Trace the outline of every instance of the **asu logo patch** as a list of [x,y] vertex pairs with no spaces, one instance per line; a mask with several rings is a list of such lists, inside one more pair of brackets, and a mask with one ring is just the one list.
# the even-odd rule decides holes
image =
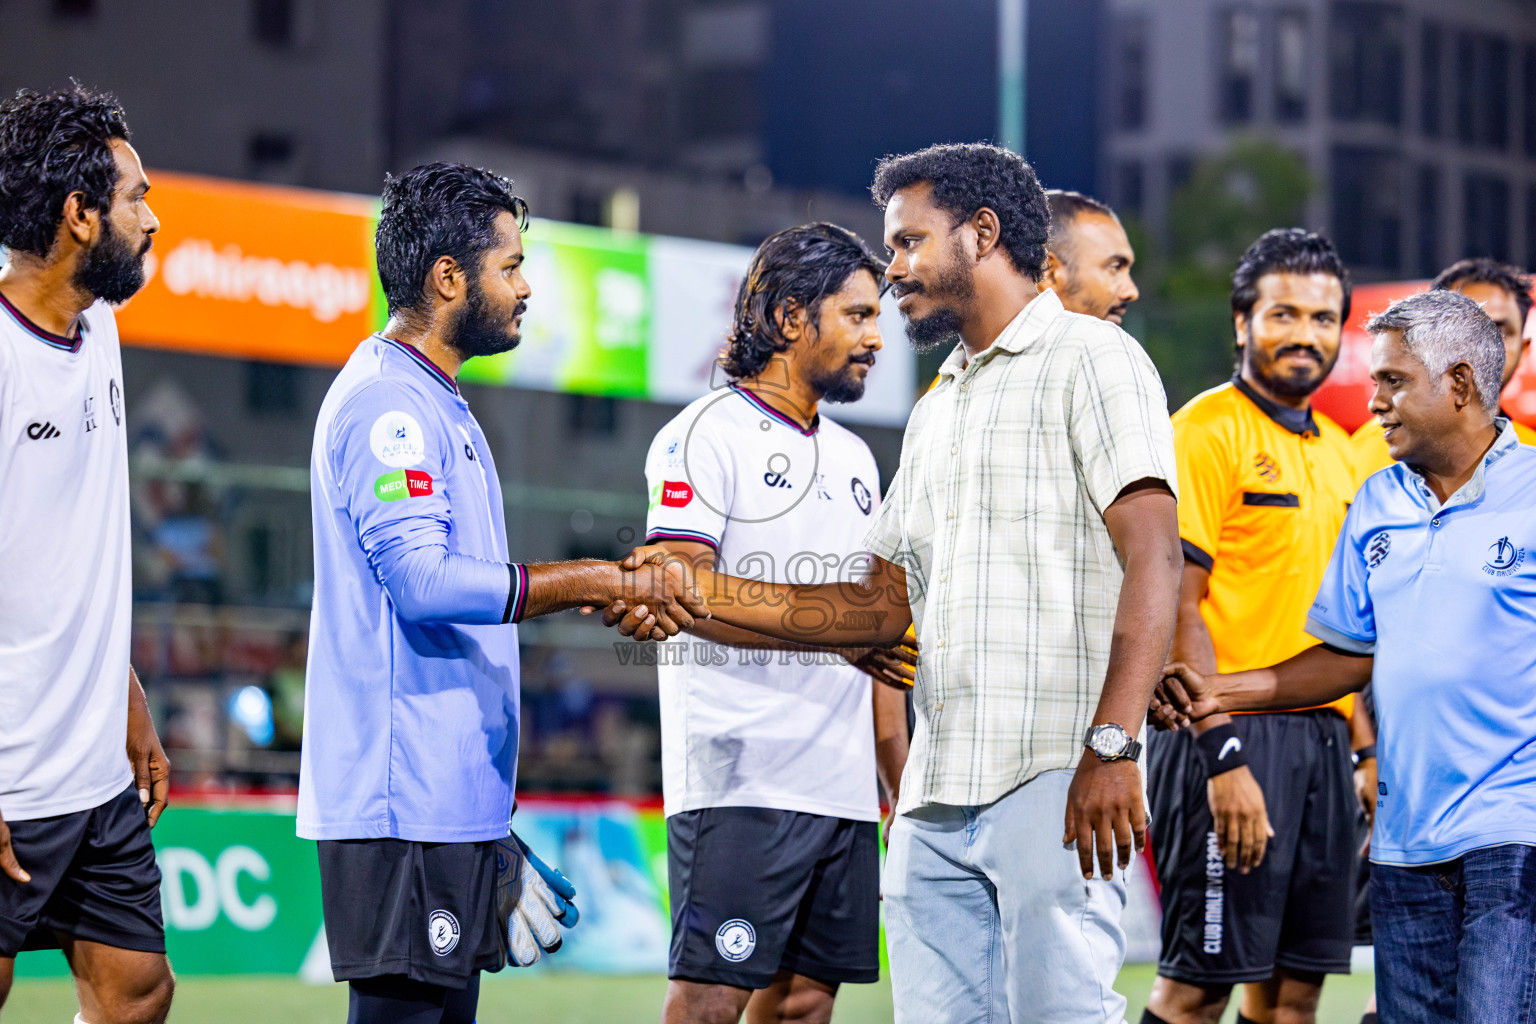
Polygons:
[[1279,481],[1281,473],[1278,465],[1272,456],[1262,451],[1253,457],[1252,463],[1259,476],[1268,483],[1275,483]]
[[369,436],[371,449],[377,458],[386,465],[394,467],[408,467],[420,463],[425,457],[424,433],[418,421],[410,414],[402,410],[393,410],[380,415],[372,425]]
[[687,482],[663,481],[660,502],[662,506],[679,508],[687,506],[693,500],[694,494],[691,487]]
[[388,502],[433,494],[433,479],[427,472],[416,470],[397,470],[383,475],[376,479],[374,487],[376,497],[382,501]]

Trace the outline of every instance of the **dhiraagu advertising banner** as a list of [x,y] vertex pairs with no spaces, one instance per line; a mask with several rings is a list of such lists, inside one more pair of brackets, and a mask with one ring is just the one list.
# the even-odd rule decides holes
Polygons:
[[[146,265],[147,286],[117,311],[124,344],[266,361],[339,366],[369,332],[383,328],[387,317],[372,257],[379,206],[377,198],[154,172],[154,205],[163,225]],[[753,254],[746,246],[620,232],[535,218],[525,235],[524,273],[533,289],[517,350],[465,364],[462,381],[684,404],[726,383],[715,361],[730,327],[737,289]],[[892,302],[886,302],[879,324],[886,343],[859,402],[837,407],[832,416],[845,421],[899,426],[905,423],[916,393],[915,361]]]
[[534,293],[523,320],[521,344],[513,351],[467,362],[459,378],[470,383],[515,385],[540,389],[636,398],[648,398],[647,351],[653,328],[653,305],[648,254],[651,238],[541,219],[533,221],[524,239],[526,257],[522,269]]

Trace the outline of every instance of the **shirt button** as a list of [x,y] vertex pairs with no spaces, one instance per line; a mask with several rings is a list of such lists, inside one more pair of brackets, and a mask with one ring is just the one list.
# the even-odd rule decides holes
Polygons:
[[935,705],[935,711],[942,711],[944,707],[944,701],[938,701]]
[[945,645],[945,641],[942,638],[937,641],[936,646],[941,648]]
[[946,572],[946,574],[941,574],[939,581],[942,583],[947,581],[948,577]]
[[959,451],[958,446],[954,446],[951,450],[951,455],[957,455]]
[[966,392],[969,386],[965,384],[961,384],[959,387],[959,391]]
[[949,510],[947,513],[946,518],[952,520],[955,516],[954,510]]
[[1437,518],[1432,520],[1432,527],[1439,527],[1441,524],[1441,520]]

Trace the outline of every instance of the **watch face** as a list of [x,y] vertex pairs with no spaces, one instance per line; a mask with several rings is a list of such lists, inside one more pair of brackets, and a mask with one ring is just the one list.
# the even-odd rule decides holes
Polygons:
[[1110,727],[1101,727],[1095,734],[1093,745],[1095,752],[1102,756],[1111,757],[1117,756],[1123,752],[1127,744],[1128,738],[1127,734],[1122,730]]

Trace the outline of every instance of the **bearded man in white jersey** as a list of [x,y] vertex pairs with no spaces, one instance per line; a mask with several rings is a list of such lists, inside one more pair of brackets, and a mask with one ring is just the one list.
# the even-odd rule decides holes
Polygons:
[[159,226],[144,199],[149,186],[116,99],[75,86],[43,95],[24,91],[0,105],[0,239],[9,259],[0,273],[0,516],[0,562],[7,576],[0,598],[0,1005],[10,991],[15,955],[23,949],[61,948],[70,963],[80,1004],[76,1024],[157,1024],[166,1018],[172,993],[150,829],[165,807],[169,768],[129,659],[131,597],[128,480],[121,360],[111,303],[123,303],[145,284],[144,257]]
[[[664,788],[673,930],[664,1021],[704,1024],[790,1020],[826,1024],[839,984],[878,980],[878,775],[894,805],[907,747],[905,696],[916,655],[910,650],[809,648],[700,618],[690,629],[697,639],[660,664]],[[882,491],[874,458],[861,438],[818,412],[819,404],[857,401],[882,343],[877,327],[883,267],[853,233],[820,222],[783,231],[762,243],[740,288],[729,343],[721,362],[730,384],[690,404],[655,436],[645,465],[651,496],[647,540],[692,563],[769,582],[821,582],[862,577],[871,559],[862,543]]]

